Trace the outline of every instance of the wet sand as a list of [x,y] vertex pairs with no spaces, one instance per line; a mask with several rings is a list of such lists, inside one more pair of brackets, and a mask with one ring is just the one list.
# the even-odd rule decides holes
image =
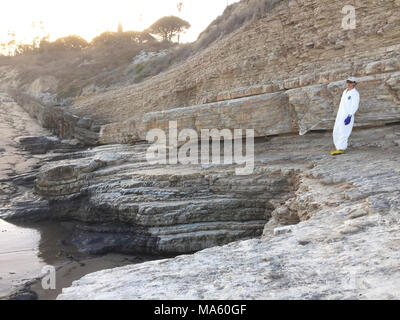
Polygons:
[[43,289],[41,280],[36,281],[29,289],[36,293],[39,300],[51,300],[56,299],[61,292],[63,287],[64,288],[71,286],[72,282],[79,279],[89,273],[95,272],[100,270],[118,267],[130,264],[133,264],[151,260],[151,258],[128,256],[121,254],[111,254],[83,259],[79,261],[73,261],[67,262],[61,267],[57,268],[56,275],[56,290],[47,289]]
[[[56,299],[57,295],[61,293],[62,288],[69,287],[73,281],[79,279],[86,274],[104,269],[117,267],[152,260],[159,257],[149,256],[137,256],[111,253],[97,256],[80,254],[75,247],[69,244],[75,223],[69,222],[44,222],[33,224],[13,224],[0,220],[0,229],[2,233],[0,240],[0,298],[7,299],[23,295],[27,292],[33,292],[39,300],[47,300]],[[42,277],[46,275],[45,266],[52,266],[56,269],[55,280],[55,289],[43,289],[42,284]]]
[[41,268],[45,264],[38,257],[38,245],[40,238],[40,232],[34,229],[18,227],[2,220],[0,220],[0,298],[7,295],[30,279],[34,278],[40,275]]

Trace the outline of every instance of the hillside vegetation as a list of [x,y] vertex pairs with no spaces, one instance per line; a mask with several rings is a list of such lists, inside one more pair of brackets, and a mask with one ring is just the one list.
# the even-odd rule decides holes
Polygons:
[[201,33],[194,43],[181,44],[157,40],[146,31],[106,32],[93,39],[90,43],[75,35],[58,39],[52,43],[43,39],[36,49],[29,45],[18,45],[14,56],[0,56],[0,66],[10,66],[19,68],[18,82],[20,87],[26,90],[33,81],[41,77],[53,77],[56,84],[49,89],[51,94],[57,94],[54,104],[63,105],[73,103],[74,98],[83,95],[88,95],[141,82],[164,71],[209,47],[216,41],[225,37],[248,22],[260,18],[274,6],[279,0],[243,0],[230,6]]

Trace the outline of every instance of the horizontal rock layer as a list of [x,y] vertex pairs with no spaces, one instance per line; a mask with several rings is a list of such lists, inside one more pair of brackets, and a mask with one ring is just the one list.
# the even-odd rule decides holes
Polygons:
[[[131,145],[109,145],[73,153],[59,160],[55,157],[36,174],[35,185],[36,195],[31,199],[27,196],[13,199],[9,207],[2,210],[3,216],[12,219],[74,219],[90,225],[76,239],[84,244],[80,248],[90,251],[114,250],[148,252],[187,253],[237,240],[261,236],[265,225],[292,224],[309,218],[319,205],[298,206],[292,199],[296,192],[306,193],[298,184],[299,175],[313,161],[325,157],[332,142],[330,133],[324,135],[311,133],[305,136],[279,136],[263,141],[256,140],[255,168],[252,174],[244,176],[235,175],[235,170],[239,165],[181,165],[156,165],[146,161],[147,144]],[[377,143],[395,146],[398,139],[398,130],[397,125],[387,128],[356,131],[350,148],[364,148]],[[124,235],[125,244],[122,240],[110,245],[106,239],[113,235],[119,236]],[[114,224],[124,224],[116,231]]]
[[353,131],[350,148],[345,155],[330,157],[327,138],[331,135],[313,134],[300,138],[289,137],[292,149],[286,153],[286,160],[283,152],[287,146],[283,137],[272,138],[267,145],[259,147],[268,149],[270,156],[263,156],[270,166],[276,164],[292,166],[299,165],[302,159],[306,160],[308,167],[302,167],[294,184],[297,190],[285,201],[277,201],[262,238],[236,242],[223,246],[206,249],[193,254],[101,271],[88,275],[77,281],[69,288],[64,289],[58,299],[400,299],[399,253],[398,249],[400,225],[400,187],[399,162],[400,150],[395,142],[400,135],[399,125]]
[[[177,121],[178,130],[187,129],[195,129],[200,135],[201,129],[254,129],[256,137],[292,133],[299,133],[303,134],[309,130],[315,130],[332,129],[342,93],[345,87],[345,80],[326,84],[316,85],[270,93],[212,103],[145,114],[140,122],[135,120],[128,120],[118,123],[113,123],[103,126],[100,135],[100,141],[104,143],[119,142],[124,143],[145,140],[148,132],[153,129],[160,129],[168,133],[169,122]],[[356,117],[355,125],[360,127],[400,121],[400,72],[381,74],[359,78],[359,90],[361,97],[360,107]]]
[[[171,165],[166,168],[159,165],[152,165],[146,161],[145,154],[148,144],[134,146],[122,145],[110,145],[69,154],[60,160],[55,157],[36,174],[35,185],[35,195],[31,199],[27,196],[13,199],[9,207],[2,210],[4,218],[29,220],[56,219],[74,219],[90,225],[77,236],[76,242],[81,244],[81,249],[90,252],[111,250],[135,252],[149,252],[182,253],[191,252],[245,238],[260,236],[273,208],[270,199],[285,200],[294,190],[295,169],[286,170],[276,167],[261,166],[248,176],[239,176],[235,174],[236,165],[223,165],[203,167],[202,165]],[[110,246],[107,239],[111,239],[113,234],[115,238],[126,237]],[[122,224],[121,229],[115,228],[114,224]]]

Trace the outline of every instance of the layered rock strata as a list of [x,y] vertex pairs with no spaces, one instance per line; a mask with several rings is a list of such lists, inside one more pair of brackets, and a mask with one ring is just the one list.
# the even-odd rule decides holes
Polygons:
[[[124,251],[181,253],[190,252],[244,238],[259,237],[274,207],[268,200],[283,201],[294,191],[295,171],[273,167],[261,166],[248,176],[236,176],[234,165],[223,165],[204,168],[200,165],[172,165],[165,168],[159,165],[151,165],[146,161],[145,152],[148,145],[109,145],[68,155],[71,160],[52,161],[41,168],[35,179],[35,201],[29,202],[15,198],[8,209],[3,209],[3,217],[10,219],[75,219],[89,224],[81,232],[122,233],[128,235],[124,244],[120,243]],[[99,240],[104,242],[104,247],[108,247],[107,240]],[[93,246],[103,250],[98,243]],[[90,251],[90,243],[85,250]]]
[[[165,111],[146,113],[140,121],[127,120],[117,124],[113,123],[102,127],[100,134],[100,142],[107,143],[114,141],[127,142],[145,140],[147,132],[156,128],[168,132],[170,121],[177,121],[178,130],[189,128],[195,130],[200,134],[202,129],[233,129],[237,128],[248,129],[254,129],[256,137],[260,137],[280,134],[295,133],[303,134],[310,130],[325,130],[332,129],[343,90],[346,86],[345,81],[339,81],[326,84],[316,85],[281,91],[274,93],[264,93],[259,95],[188,107],[172,109]],[[356,117],[356,126],[361,127],[397,122],[400,120],[400,72],[394,72],[358,78],[359,83],[358,87],[361,97],[360,109]],[[398,57],[396,62],[400,67],[400,61]]]
[[[194,254],[102,271],[88,275],[73,283],[72,287],[65,289],[58,299],[400,299],[399,255],[398,248],[400,227],[399,220],[400,209],[399,194],[400,176],[398,139],[400,134],[398,126],[378,128],[353,132],[351,149],[344,156],[334,157],[320,152],[328,137],[314,134],[308,144],[304,140],[292,139],[293,145],[297,147],[307,154],[308,166],[298,174],[297,188],[293,196],[284,202],[275,202],[275,208],[261,238],[234,242],[227,245],[205,249]],[[287,154],[290,164],[297,163],[296,147]],[[280,137],[273,138],[269,146],[276,146],[274,142],[283,142]],[[274,154],[279,154],[279,148],[274,150]],[[274,159],[268,158],[270,165]]]
[[[110,143],[127,143],[143,140],[150,129],[164,126],[168,118],[182,118],[180,125],[198,130],[205,126],[234,128],[245,126],[255,129],[258,136],[326,129],[331,127],[345,79],[350,75],[360,78],[361,103],[358,126],[368,126],[397,121],[399,117],[399,79],[400,63],[398,55],[400,39],[399,30],[400,22],[398,1],[356,1],[354,5],[356,18],[356,29],[343,28],[345,16],[342,12],[343,6],[341,2],[306,0],[285,0],[276,3],[266,16],[249,23],[191,57],[186,61],[142,83],[86,97],[80,97],[70,106],[39,105],[31,99],[20,98],[21,104],[31,115],[36,116],[43,125],[64,138],[77,138],[87,144]],[[5,83],[17,88],[15,70],[7,70],[3,78],[8,79]]]

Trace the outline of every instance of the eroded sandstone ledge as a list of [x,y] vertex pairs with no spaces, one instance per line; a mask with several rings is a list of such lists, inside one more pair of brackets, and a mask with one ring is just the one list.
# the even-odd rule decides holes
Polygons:
[[[257,95],[194,106],[147,113],[139,120],[127,120],[120,123],[113,123],[103,126],[100,133],[99,141],[105,143],[120,142],[125,143],[146,140],[146,135],[150,130],[156,128],[168,132],[169,121],[177,121],[178,130],[187,129],[194,129],[200,134],[201,129],[228,129],[232,130],[236,128],[249,129],[254,129],[256,138],[270,135],[303,133],[309,130],[323,130],[332,129],[341,95],[345,87],[345,81],[337,81],[326,84],[315,85],[270,93],[264,93]],[[358,90],[361,96],[361,106],[357,115],[356,126],[361,127],[396,122],[400,120],[400,72],[388,72],[359,78]],[[391,59],[392,64],[396,60],[396,67],[400,67],[400,58]]]
[[271,166],[306,162],[298,174],[296,192],[285,202],[276,202],[272,217],[267,224],[262,238],[235,242],[225,245],[202,250],[194,254],[107,270],[90,274],[73,283],[72,287],[65,289],[58,299],[399,299],[400,276],[398,272],[400,258],[398,249],[400,225],[399,220],[400,208],[399,141],[400,133],[398,125],[389,127],[357,130],[353,133],[351,146],[346,155],[332,158],[326,151],[329,135],[312,134],[306,139],[289,137],[292,148],[289,152],[281,137],[274,138],[262,148],[274,151],[272,157],[264,158]]
[[[295,189],[296,169],[290,165],[286,169],[278,166],[261,165],[249,176],[236,176],[235,171],[236,165],[223,165],[203,167],[202,165],[151,165],[146,161],[145,154],[148,144],[134,146],[124,145],[109,145],[69,154],[67,159],[59,160],[53,159],[35,174],[34,192],[29,202],[27,194],[20,198],[13,199],[9,207],[2,210],[4,218],[30,220],[56,219],[60,220],[71,219],[84,222],[85,226],[81,228],[77,241],[85,251],[106,251],[187,253],[245,238],[260,237],[265,224],[269,219],[274,206],[270,201],[285,201]],[[86,245],[82,245],[82,233],[86,239]]]

